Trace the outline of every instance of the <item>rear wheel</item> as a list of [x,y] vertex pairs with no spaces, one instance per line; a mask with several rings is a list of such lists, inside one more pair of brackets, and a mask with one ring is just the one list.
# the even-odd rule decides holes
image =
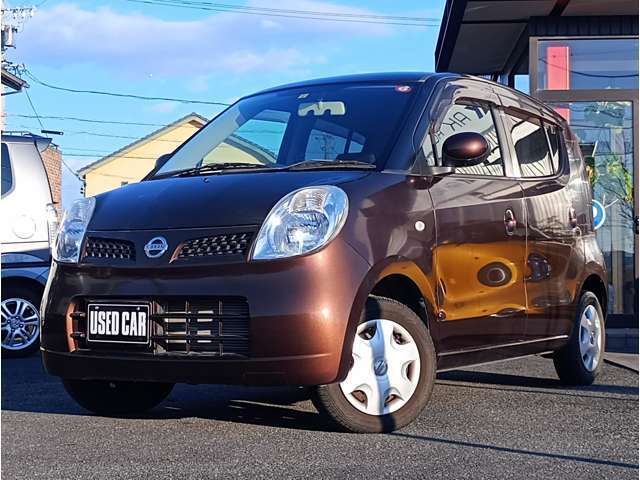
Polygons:
[[346,378],[343,382],[316,387],[314,402],[321,413],[325,414],[342,428],[354,432],[387,432],[401,428],[416,419],[424,408],[431,394],[435,379],[436,355],[430,335],[423,322],[411,309],[391,299],[380,297],[370,297],[367,302],[366,309],[355,334],[352,350],[352,365]]
[[566,346],[554,354],[554,364],[559,378],[565,383],[571,385],[589,385],[593,383],[601,370],[603,357],[605,349],[605,333],[604,316],[598,298],[591,292],[587,291],[582,293],[578,306],[574,328],[570,339]]
[[2,357],[23,357],[33,354],[39,347],[40,316],[39,309],[41,298],[40,292],[23,286],[15,285],[8,285],[2,288],[2,299],[0,308],[1,318]]
[[68,380],[63,380],[64,388],[73,399],[80,405],[91,412],[102,415],[122,415],[142,413],[153,408],[162,402],[171,392],[173,384],[165,383],[110,381],[86,380]]

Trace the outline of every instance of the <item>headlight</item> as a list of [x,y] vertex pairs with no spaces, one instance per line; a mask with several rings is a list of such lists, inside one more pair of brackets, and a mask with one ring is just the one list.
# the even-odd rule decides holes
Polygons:
[[81,248],[88,224],[92,216],[95,205],[95,199],[92,197],[78,200],[64,213],[53,251],[53,257],[57,262],[74,263],[78,263],[80,256]]
[[265,220],[259,232],[251,259],[272,259],[289,257],[308,253],[320,248],[329,242],[337,235],[344,224],[348,213],[348,198],[343,190],[334,186],[320,186],[305,188],[292,192],[281,199],[273,208]]
[[46,213],[48,232],[49,244],[50,248],[54,249],[55,241],[59,225],[58,224],[57,212],[53,204],[46,204]]

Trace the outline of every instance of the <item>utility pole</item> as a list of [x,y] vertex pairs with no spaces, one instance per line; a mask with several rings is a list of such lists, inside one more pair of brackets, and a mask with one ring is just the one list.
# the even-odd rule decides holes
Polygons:
[[[23,87],[28,87],[28,83],[18,76],[18,66],[7,59],[6,54],[7,49],[16,47],[15,40],[16,35],[21,31],[25,23],[35,14],[36,6],[9,8],[5,8],[4,4],[4,0],[0,0],[0,7],[2,19],[1,40],[1,58],[2,80],[2,92],[0,98],[0,111],[2,115],[0,118],[0,130],[4,131],[4,115],[5,111],[4,98],[8,94],[20,92]],[[11,88],[13,92],[5,92],[5,87]]]
[[4,54],[7,48],[15,48],[15,37],[22,29],[27,20],[28,20],[34,16],[36,10],[35,6],[8,8],[4,8],[4,2],[2,2],[1,14],[2,16],[2,49],[3,57],[2,61],[5,62]]

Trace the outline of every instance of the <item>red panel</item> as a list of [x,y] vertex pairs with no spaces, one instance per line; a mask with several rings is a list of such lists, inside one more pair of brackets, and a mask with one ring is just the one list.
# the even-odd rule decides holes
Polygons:
[[570,56],[569,46],[548,46],[546,52],[546,67],[547,71],[546,82],[546,89],[551,90],[568,90],[570,87],[570,73],[569,54]]
[[[570,90],[570,49],[568,45],[559,45],[557,46],[548,46],[546,52],[546,68],[547,72],[546,79],[546,89],[551,90]],[[570,109],[556,106],[555,110],[570,123]]]
[[568,122],[570,122],[570,109],[565,107],[553,107],[555,111],[559,114]]

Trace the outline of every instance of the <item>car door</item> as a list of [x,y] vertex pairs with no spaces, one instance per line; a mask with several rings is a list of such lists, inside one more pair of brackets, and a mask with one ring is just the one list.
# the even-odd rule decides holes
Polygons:
[[526,317],[526,300],[524,282],[526,239],[523,196],[518,180],[511,177],[511,166],[505,160],[500,132],[496,124],[494,96],[488,91],[478,92],[476,88],[463,86],[460,91],[452,95],[453,103],[441,108],[430,129],[429,141],[433,150],[434,164],[439,165],[443,141],[452,135],[462,132],[474,132],[482,134],[490,145],[490,153],[485,162],[479,165],[456,169],[455,174],[437,177],[430,190],[435,213],[436,237],[434,257],[437,286],[438,332],[440,351],[451,353],[463,350],[496,346],[519,341],[524,333]]
[[570,331],[573,320],[576,285],[583,263],[583,256],[579,241],[580,232],[576,215],[576,211],[568,184],[570,180],[570,174],[562,143],[560,127],[529,112],[507,109],[503,115],[505,130],[511,141],[511,154],[517,162],[519,182],[523,190],[526,212],[528,234],[527,243],[527,272],[525,279],[528,318],[525,337],[528,341],[563,335]]

